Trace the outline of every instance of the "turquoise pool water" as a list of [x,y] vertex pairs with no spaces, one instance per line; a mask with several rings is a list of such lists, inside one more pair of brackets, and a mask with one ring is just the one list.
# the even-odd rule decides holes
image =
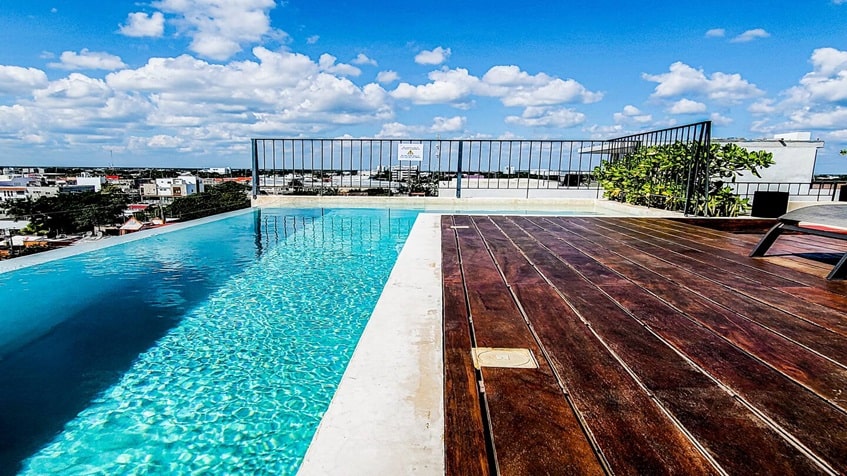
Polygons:
[[[0,466],[22,474],[294,474],[325,411],[415,219],[417,211],[321,209],[310,210],[262,209],[241,215],[0,275],[0,302],[11,303],[0,319],[0,331],[28,321],[30,331],[18,335],[19,342],[8,342],[0,366]],[[44,314],[51,316],[40,328],[37,321]],[[13,320],[12,316],[29,316],[29,321]]]

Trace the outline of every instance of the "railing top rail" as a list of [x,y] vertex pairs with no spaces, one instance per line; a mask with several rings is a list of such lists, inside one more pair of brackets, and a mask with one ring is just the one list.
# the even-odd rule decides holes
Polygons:
[[711,121],[703,121],[700,122],[670,127],[662,129],[646,131],[627,135],[611,139],[608,141],[621,141],[641,137],[647,135],[655,135],[676,130],[678,130],[701,127],[706,127],[711,124]]

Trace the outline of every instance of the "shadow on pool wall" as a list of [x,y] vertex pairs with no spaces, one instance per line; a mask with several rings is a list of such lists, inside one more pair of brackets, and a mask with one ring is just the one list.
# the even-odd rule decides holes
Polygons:
[[190,228],[0,275],[0,299],[6,307],[0,319],[0,330],[8,335],[11,314],[28,318],[31,329],[39,329],[30,318],[49,311],[47,331],[0,356],[0,475],[17,474],[24,460],[62,431],[65,424],[86,408],[97,395],[117,382],[137,357],[173,328],[192,307],[204,301],[230,277],[241,271],[264,252],[284,241],[286,235],[262,231],[258,210],[255,216],[238,217],[204,225],[200,234]]

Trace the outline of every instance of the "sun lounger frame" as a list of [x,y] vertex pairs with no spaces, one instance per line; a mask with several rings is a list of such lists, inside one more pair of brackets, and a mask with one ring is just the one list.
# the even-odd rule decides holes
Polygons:
[[[788,219],[780,218],[780,221],[769,230],[759,242],[750,254],[751,257],[763,257],[768,250],[782,233],[787,231],[791,231],[820,236],[843,240],[847,240],[847,228],[822,224],[816,224],[803,226],[802,222]],[[847,254],[846,252],[827,276],[826,280],[840,280],[847,279]],[[826,229],[820,229],[815,227],[828,228]]]

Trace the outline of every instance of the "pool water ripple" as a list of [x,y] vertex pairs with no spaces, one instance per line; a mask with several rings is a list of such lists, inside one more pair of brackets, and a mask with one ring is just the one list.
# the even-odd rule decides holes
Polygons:
[[[268,243],[258,261],[233,276],[206,300],[191,308],[176,326],[147,351],[140,354],[116,384],[99,395],[46,446],[25,462],[22,474],[188,474],[207,470],[211,474],[294,474],[341,377],[416,214],[394,212],[390,219],[381,211],[338,211],[307,222],[281,236],[278,244]],[[180,294],[171,294],[165,284],[157,289],[156,301],[171,304]]]

